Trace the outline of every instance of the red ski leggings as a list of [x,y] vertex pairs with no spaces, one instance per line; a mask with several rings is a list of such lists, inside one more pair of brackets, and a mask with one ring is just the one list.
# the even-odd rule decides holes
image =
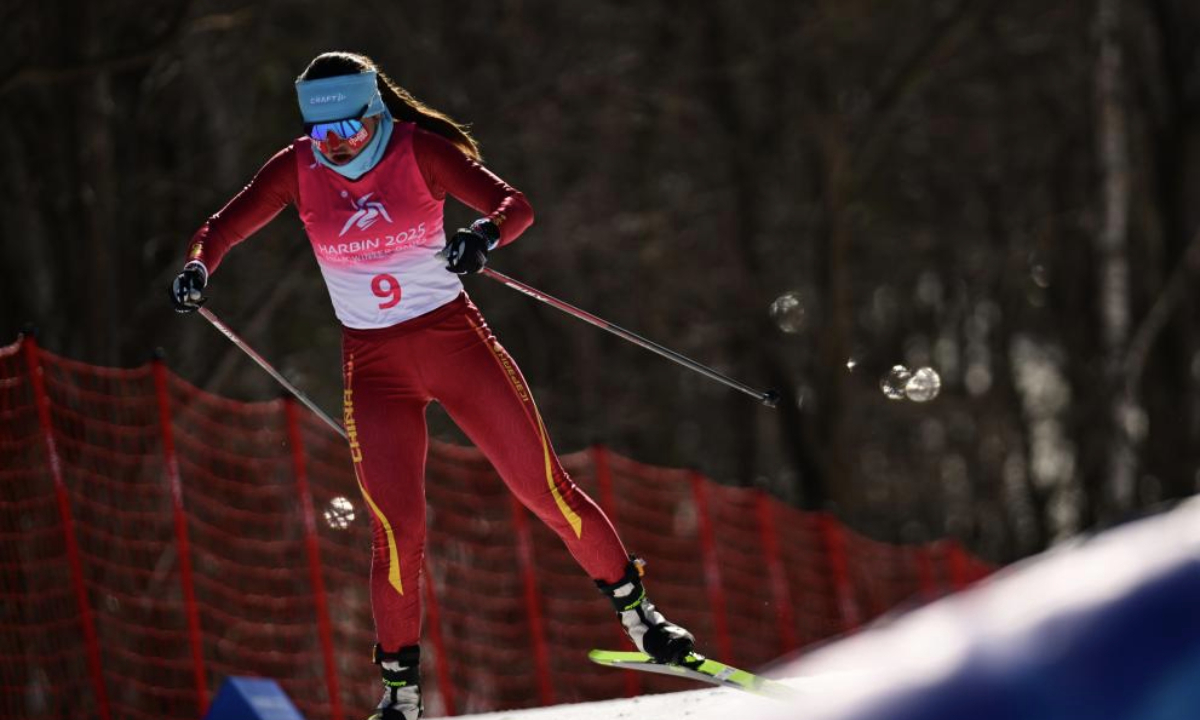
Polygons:
[[437,400],[471,440],[487,456],[511,491],[562,539],[580,566],[594,579],[612,583],[622,575],[629,558],[608,518],[565,472],[555,454],[528,387],[512,359],[494,337],[476,307],[464,295],[427,314],[386,329],[371,330],[343,329],[344,417],[356,476],[373,519],[371,595],[378,640],[387,652],[420,642],[421,582],[425,534],[424,470],[428,441],[425,413],[430,400]]

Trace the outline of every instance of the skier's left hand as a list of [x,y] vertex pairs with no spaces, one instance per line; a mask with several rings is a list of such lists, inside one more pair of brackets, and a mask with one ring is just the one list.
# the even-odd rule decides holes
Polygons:
[[446,269],[457,274],[469,274],[478,273],[486,264],[488,252],[498,244],[500,237],[499,229],[491,220],[481,219],[474,222],[470,227],[457,230],[448,243],[444,252],[447,262]]

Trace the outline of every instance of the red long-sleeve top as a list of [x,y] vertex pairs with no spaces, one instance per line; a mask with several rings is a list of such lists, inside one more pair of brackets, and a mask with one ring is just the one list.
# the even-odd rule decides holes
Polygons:
[[[533,210],[524,195],[464,153],[443,136],[417,128],[413,136],[414,157],[431,193],[440,200],[448,194],[482,214],[500,229],[500,246],[510,243],[533,223]],[[202,262],[210,274],[215,270],[228,250],[263,227],[288,205],[296,205],[299,195],[295,144],[291,144],[268,160],[251,181],[220,210],[211,216],[193,236],[189,244],[187,260]]]

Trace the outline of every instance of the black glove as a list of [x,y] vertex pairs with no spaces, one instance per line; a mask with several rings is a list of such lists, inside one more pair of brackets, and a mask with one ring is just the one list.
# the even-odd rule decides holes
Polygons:
[[488,252],[499,242],[500,234],[498,227],[491,220],[481,219],[474,222],[469,228],[457,230],[446,246],[445,255],[447,262],[446,269],[457,274],[469,274],[478,273],[486,264]]
[[168,291],[171,300],[175,310],[180,313],[189,313],[197,310],[207,301],[203,294],[207,279],[207,274],[202,267],[195,265],[188,265],[177,275]]

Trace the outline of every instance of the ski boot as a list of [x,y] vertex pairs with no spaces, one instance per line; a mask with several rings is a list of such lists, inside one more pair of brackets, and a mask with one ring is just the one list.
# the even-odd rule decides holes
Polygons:
[[367,720],[416,720],[421,717],[423,710],[420,688],[419,660],[420,648],[416,645],[404,647],[393,653],[385,652],[379,644],[374,647],[373,662],[381,667],[384,694],[377,708]]
[[667,621],[647,597],[641,579],[644,572],[644,561],[631,555],[623,577],[611,584],[596,580],[597,588],[612,601],[626,633],[640,651],[645,653],[658,663],[677,664],[693,650],[695,642],[694,636],[685,629]]

